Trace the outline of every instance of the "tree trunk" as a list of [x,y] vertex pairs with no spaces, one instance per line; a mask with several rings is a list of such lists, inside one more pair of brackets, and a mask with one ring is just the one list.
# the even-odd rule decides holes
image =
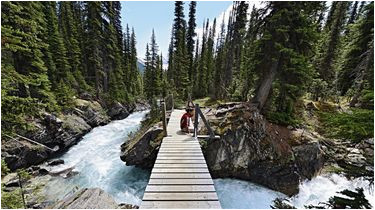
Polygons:
[[277,59],[273,61],[270,68],[269,73],[263,76],[263,80],[262,81],[258,87],[256,91],[256,93],[253,99],[252,100],[253,103],[257,104],[258,108],[261,110],[262,110],[268,98],[270,91],[272,87],[272,84],[274,80],[277,73],[278,66],[280,58],[280,56],[277,56]]

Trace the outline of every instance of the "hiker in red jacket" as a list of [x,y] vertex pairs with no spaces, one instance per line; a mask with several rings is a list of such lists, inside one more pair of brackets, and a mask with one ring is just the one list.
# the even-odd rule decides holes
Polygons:
[[189,129],[190,117],[191,119],[194,115],[194,111],[193,110],[195,109],[193,109],[189,107],[190,108],[186,108],[186,112],[181,118],[180,123],[180,127],[183,132],[188,133],[189,133]]

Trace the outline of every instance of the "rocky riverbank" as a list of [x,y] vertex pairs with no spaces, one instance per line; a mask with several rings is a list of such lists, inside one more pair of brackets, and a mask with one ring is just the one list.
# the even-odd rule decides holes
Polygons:
[[[11,171],[21,168],[26,168],[40,163],[65,151],[80,140],[82,136],[89,132],[92,128],[104,125],[108,123],[112,120],[125,119],[131,112],[144,110],[150,108],[145,102],[138,102],[127,106],[117,103],[106,108],[96,101],[85,100],[81,99],[76,99],[74,108],[66,112],[55,115],[51,113],[41,113],[41,118],[32,119],[29,123],[34,127],[33,131],[19,134],[23,137],[11,138],[2,138],[1,156]],[[33,140],[54,149],[52,150],[37,144],[32,143],[24,138]]]
[[[367,140],[359,144],[346,144],[340,147],[341,141],[324,138],[317,133],[306,129],[280,126],[270,123],[261,115],[257,109],[250,104],[240,103],[232,103],[218,106],[217,108],[210,108],[203,111],[214,130],[222,138],[213,140],[200,140],[203,152],[211,174],[215,178],[237,178],[251,181],[281,192],[291,196],[297,194],[299,185],[303,180],[310,179],[322,172],[328,171],[332,172],[332,168],[345,172],[344,167],[353,169],[351,166],[358,164],[367,172],[373,170],[370,166],[371,151],[373,154],[373,141]],[[161,142],[154,134],[161,128],[156,125],[138,138],[123,145],[121,159],[128,164],[148,168],[152,167]],[[201,124],[200,133],[207,134],[206,130]]]

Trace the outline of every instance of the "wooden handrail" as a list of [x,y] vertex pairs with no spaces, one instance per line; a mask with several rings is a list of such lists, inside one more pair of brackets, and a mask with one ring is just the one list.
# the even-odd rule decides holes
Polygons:
[[201,117],[209,133],[210,138],[215,138],[215,135],[209,123],[206,119],[199,106],[199,104],[195,104],[195,111],[194,128],[194,137],[197,137],[198,135],[198,120],[199,116]]

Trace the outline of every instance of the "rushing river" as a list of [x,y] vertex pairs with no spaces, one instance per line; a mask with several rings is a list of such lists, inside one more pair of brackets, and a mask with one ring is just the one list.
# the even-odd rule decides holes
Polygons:
[[[80,142],[59,158],[65,161],[64,165],[53,167],[56,171],[73,166],[78,174],[70,178],[53,178],[48,184],[46,188],[46,193],[50,199],[56,200],[62,198],[78,189],[85,187],[92,188],[97,187],[102,189],[113,196],[118,203],[140,204],[142,197],[150,175],[150,171],[144,170],[130,166],[126,166],[120,159],[120,146],[129,134],[137,130],[147,111],[130,114],[126,119],[111,122],[107,125],[94,128],[90,133],[86,134]],[[276,192],[250,182],[233,179],[218,179],[214,180],[219,199],[223,208],[233,208],[268,209],[275,198],[282,197],[287,197],[281,193]],[[364,187],[366,195],[373,206],[373,189],[369,189],[369,184],[366,180],[358,179],[349,181],[345,177],[337,175],[328,175],[326,176],[319,176],[310,181],[301,184],[300,189],[300,193],[296,196],[290,199],[292,204],[301,208],[307,204],[315,204],[326,201],[337,192],[347,188],[354,189],[357,187]]]

